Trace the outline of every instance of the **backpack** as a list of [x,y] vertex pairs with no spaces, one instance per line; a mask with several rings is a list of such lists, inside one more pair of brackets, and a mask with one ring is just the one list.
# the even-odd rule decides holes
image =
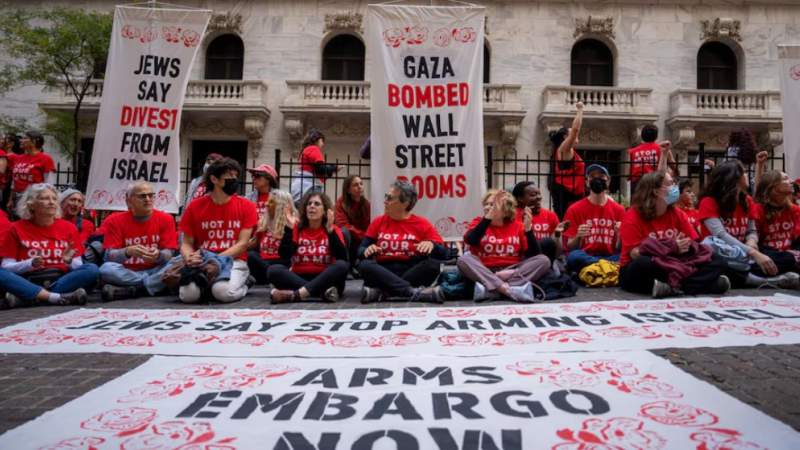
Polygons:
[[579,288],[576,282],[572,280],[570,276],[564,273],[557,274],[550,270],[546,275],[539,279],[536,283],[544,292],[544,296],[543,300],[553,300],[562,298],[573,297],[575,296]]

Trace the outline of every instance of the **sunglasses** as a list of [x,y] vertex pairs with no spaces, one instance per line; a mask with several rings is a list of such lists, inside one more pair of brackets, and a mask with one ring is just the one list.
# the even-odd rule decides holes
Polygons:
[[155,193],[139,193],[141,194],[136,194],[135,197],[141,200],[149,199],[153,199],[155,197]]

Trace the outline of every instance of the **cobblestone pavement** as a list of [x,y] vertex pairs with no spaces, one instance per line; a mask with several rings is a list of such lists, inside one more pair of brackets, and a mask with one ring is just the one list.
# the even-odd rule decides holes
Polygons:
[[[800,345],[761,346],[752,347],[699,348],[691,349],[661,349],[654,352],[690,374],[713,385],[744,402],[786,423],[800,431]],[[148,355],[102,354],[0,354],[0,433],[16,427],[89,391],[131,370],[149,359]],[[243,301],[231,304],[196,305],[192,306],[180,304],[176,299],[165,297],[114,302],[102,304],[95,293],[87,307],[152,309],[157,308],[189,308],[208,307],[216,309],[227,308],[321,309],[340,308],[390,308],[417,307],[422,305],[409,302],[362,306],[359,302],[360,281],[349,281],[343,300],[339,304],[312,303],[272,306],[266,301],[266,288],[255,288]],[[74,308],[40,307],[0,311],[0,327],[64,312]],[[561,301],[574,302],[642,298],[614,288],[601,289],[581,289],[577,297]],[[784,291],[766,291],[738,290],[731,295],[771,295],[776,292],[793,293]],[[472,301],[448,302],[448,306],[474,306]]]

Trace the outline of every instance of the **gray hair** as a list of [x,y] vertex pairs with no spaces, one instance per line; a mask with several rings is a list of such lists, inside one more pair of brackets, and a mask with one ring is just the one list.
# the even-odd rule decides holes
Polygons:
[[408,202],[408,206],[406,207],[406,211],[411,211],[417,202],[418,196],[417,190],[415,188],[410,182],[403,180],[395,180],[389,187],[396,189],[399,193],[399,198],[398,200],[402,203]]
[[130,199],[134,194],[138,188],[145,186],[152,188],[151,184],[143,180],[139,180],[129,184],[126,190],[126,199]]
[[58,201],[59,193],[55,187],[48,183],[37,183],[29,186],[20,197],[16,206],[16,214],[23,220],[31,220],[33,217],[32,205],[44,191],[48,190],[53,192],[56,196],[56,217],[61,217],[60,201]]

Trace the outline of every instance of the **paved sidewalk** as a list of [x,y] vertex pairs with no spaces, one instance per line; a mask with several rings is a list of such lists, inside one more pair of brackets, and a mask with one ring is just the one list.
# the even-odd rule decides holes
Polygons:
[[[670,360],[673,364],[696,377],[714,385],[731,395],[800,430],[800,345],[761,346],[752,347],[738,347],[655,350],[655,354]],[[101,354],[0,354],[0,433],[13,428],[69,401],[123,374],[148,360],[149,355]],[[266,288],[256,288],[241,302],[230,304],[182,305],[174,298],[160,297],[156,298],[100,303],[97,294],[93,295],[87,308],[186,309],[204,308],[221,309],[244,308],[287,309],[377,308],[395,308],[429,306],[411,302],[365,305],[359,303],[360,281],[349,281],[342,302],[334,304],[312,302],[274,306],[268,304]],[[0,311],[0,327],[64,312],[75,308],[69,307],[38,307]],[[614,288],[601,289],[581,289],[577,297],[561,300],[565,302],[595,301],[642,298]],[[800,295],[800,292],[737,290],[730,295],[771,295],[777,292]],[[473,306],[473,301],[448,302],[445,306]]]

